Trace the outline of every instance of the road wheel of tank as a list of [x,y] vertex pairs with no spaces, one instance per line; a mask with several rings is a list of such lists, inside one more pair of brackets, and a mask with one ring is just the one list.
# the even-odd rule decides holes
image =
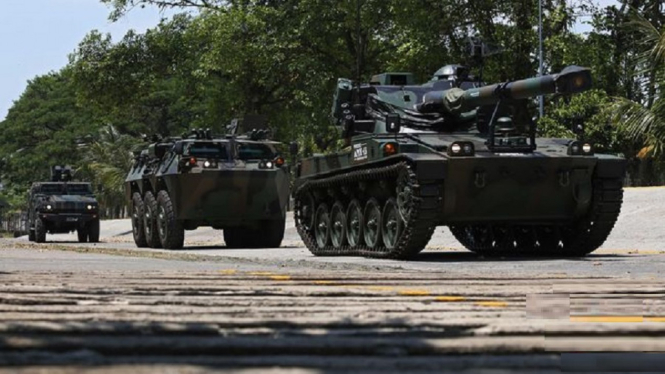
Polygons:
[[158,208],[157,213],[157,223],[159,238],[164,249],[181,249],[184,244],[184,228],[181,222],[177,220],[172,203],[167,191],[162,190],[158,193],[157,200],[157,204]]
[[100,232],[100,220],[98,219],[94,219],[88,223],[87,230],[88,235],[88,239],[90,243],[97,243],[99,242]]
[[331,225],[330,234],[332,246],[336,249],[342,248],[346,243],[346,226],[347,228],[346,210],[343,204],[338,200],[333,206],[330,213],[331,219]]
[[347,241],[350,247],[357,247],[362,245],[364,239],[363,236],[363,227],[364,223],[363,210],[360,203],[357,199],[353,199],[349,204],[346,215],[346,220],[347,224],[346,231],[346,235]]
[[403,222],[407,222],[409,220],[413,206],[413,186],[412,186],[408,169],[402,169],[397,177],[396,190],[396,205]]
[[529,254],[533,253],[535,248],[537,248],[537,238],[535,229],[533,227],[524,225],[523,225],[513,227],[513,232],[515,243],[515,249],[517,253]]
[[398,244],[403,231],[404,223],[395,198],[390,198],[385,202],[382,214],[382,226],[381,230],[383,243],[388,250],[394,250]]
[[82,243],[87,242],[88,240],[88,231],[86,227],[80,227],[78,228],[77,229],[77,233],[78,241]]
[[36,218],[35,223],[35,230],[34,228],[35,236],[35,242],[40,243],[44,243],[46,240],[46,226],[44,221],[40,218]]
[[31,228],[28,232],[28,239],[30,242],[34,242],[35,240],[35,231],[32,229]]
[[157,227],[157,202],[154,195],[151,191],[146,191],[143,202],[143,218],[144,222],[143,227],[145,232],[146,244],[151,248],[161,248],[162,246]]
[[375,198],[370,198],[365,205],[363,230],[364,234],[364,240],[367,247],[374,249],[378,247],[381,235],[381,230],[382,224],[380,204],[378,202]]
[[231,228],[225,228],[223,231],[223,236],[226,247],[230,249],[241,248],[243,247],[245,241],[246,231],[243,227],[233,227]]
[[146,232],[144,226],[144,204],[142,199],[140,193],[134,192],[132,196],[132,215],[131,219],[133,236],[136,246],[140,248],[147,247],[148,245],[146,237]]
[[555,254],[559,248],[560,238],[559,228],[556,226],[540,226],[535,229],[537,240],[537,247],[533,254],[543,256]]
[[465,247],[472,252],[484,255],[491,254],[493,247],[493,242],[491,226],[489,225],[454,225],[449,227],[454,237]]
[[299,194],[296,197],[295,207],[294,212],[294,216],[296,220],[300,225],[303,228],[308,232],[313,229],[316,209],[316,206],[314,198],[312,194],[307,192]]
[[319,249],[324,249],[328,245],[330,238],[330,230],[331,222],[329,210],[326,204],[323,203],[318,206],[315,216],[315,220],[314,227],[316,243]]

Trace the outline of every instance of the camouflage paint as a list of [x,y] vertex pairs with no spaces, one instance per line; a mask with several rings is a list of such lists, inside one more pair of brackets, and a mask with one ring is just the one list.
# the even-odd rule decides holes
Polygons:
[[[236,157],[211,158],[199,157],[194,167],[184,169],[179,167],[180,162],[188,160],[188,156],[175,153],[172,142],[159,145],[167,149],[162,157],[154,156],[159,144],[151,144],[130,170],[125,182],[126,197],[130,203],[134,192],[144,195],[147,190],[156,193],[161,190],[166,190],[174,206],[176,218],[183,222],[185,229],[190,230],[200,226],[211,226],[218,229],[239,226],[256,226],[263,220],[285,219],[289,194],[289,169],[287,165],[265,169],[259,167],[259,162],[272,160],[241,160]],[[275,146],[281,143],[269,141],[255,141],[239,138],[232,141],[238,144],[263,144],[270,148],[274,154],[278,154]],[[183,142],[230,144],[231,140],[227,138],[215,138],[210,140],[194,139],[182,139]],[[217,164],[209,168],[204,167],[206,160]]]

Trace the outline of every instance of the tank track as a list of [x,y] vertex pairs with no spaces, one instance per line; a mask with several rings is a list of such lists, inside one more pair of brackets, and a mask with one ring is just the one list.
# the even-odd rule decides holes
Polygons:
[[558,257],[579,257],[587,255],[601,246],[609,235],[615,224],[620,212],[623,198],[623,185],[621,179],[611,179],[593,178],[593,194],[590,208],[588,214],[573,224],[566,225],[459,225],[450,227],[452,233],[466,248],[476,253],[490,256],[513,255],[553,256]]
[[[441,208],[442,201],[440,181],[427,184],[419,183],[410,165],[406,162],[399,162],[392,165],[369,168],[320,179],[307,181],[295,191],[295,207],[294,211],[297,230],[307,248],[316,256],[361,256],[379,258],[408,259],[422,251],[430,240],[436,226],[436,217]],[[363,207],[370,198],[377,198],[381,207],[390,199],[396,197],[397,178],[401,176],[405,180],[411,194],[405,209],[408,213],[403,219],[402,229],[396,240],[395,245],[390,249],[385,246],[379,233],[379,244],[374,248],[364,245],[362,238],[359,245],[351,246],[346,242],[337,248],[332,245],[332,240],[328,240],[327,245],[320,247],[317,242],[314,227],[307,227],[306,221],[311,219],[303,216],[308,194],[314,197],[315,209],[309,209],[315,211],[323,204],[332,207],[336,201],[342,202],[347,209],[351,200],[358,199]],[[364,192],[360,185],[371,185],[378,186],[382,184],[385,194],[376,195],[367,193],[367,187]]]

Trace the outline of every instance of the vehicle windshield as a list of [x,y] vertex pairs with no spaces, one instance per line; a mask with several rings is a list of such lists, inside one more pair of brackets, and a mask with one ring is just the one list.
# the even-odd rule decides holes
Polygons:
[[68,184],[66,187],[66,191],[68,195],[88,195],[92,194],[92,188],[90,184]]
[[45,183],[40,186],[37,192],[41,194],[48,195],[88,195],[92,194],[92,188],[90,184],[76,184],[54,183]]
[[221,143],[213,142],[193,142],[195,143],[190,143],[186,146],[187,152],[184,153],[190,156],[204,158],[227,158],[227,152],[225,144]]
[[272,159],[276,156],[274,151],[266,144],[250,143],[238,143],[238,155],[239,159],[244,160],[259,160]]

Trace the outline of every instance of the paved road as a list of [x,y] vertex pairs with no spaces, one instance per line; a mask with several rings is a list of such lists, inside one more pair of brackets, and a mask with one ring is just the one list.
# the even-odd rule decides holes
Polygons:
[[[460,250],[440,229],[428,250],[411,262],[349,258],[313,258],[294,238],[282,248],[267,250],[225,250],[218,233],[203,229],[188,236],[189,249],[181,251],[137,250],[122,232],[125,221],[107,222],[107,237],[99,245],[59,242],[36,245],[23,240],[0,240],[0,366],[7,372],[111,372],[202,372],[217,368],[247,369],[251,372],[322,372],[384,371],[488,372],[528,372],[661,370],[665,365],[665,355],[634,352],[665,352],[665,266],[659,224],[661,189],[628,190],[624,213],[607,247],[584,259],[484,259]],[[604,355],[608,350],[623,354]]]

